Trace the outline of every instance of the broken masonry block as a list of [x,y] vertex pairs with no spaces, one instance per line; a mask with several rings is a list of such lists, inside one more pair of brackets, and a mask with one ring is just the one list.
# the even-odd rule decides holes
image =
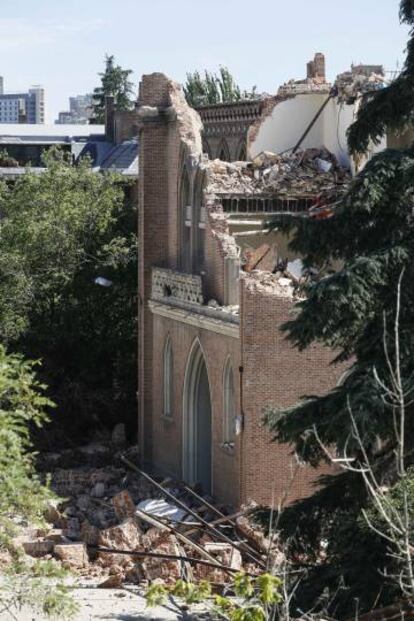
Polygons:
[[53,550],[54,555],[64,563],[68,568],[78,569],[86,567],[89,561],[85,543],[71,543],[67,544],[55,544]]

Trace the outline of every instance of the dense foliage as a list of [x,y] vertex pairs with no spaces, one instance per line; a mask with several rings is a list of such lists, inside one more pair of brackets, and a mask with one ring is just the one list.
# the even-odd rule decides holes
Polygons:
[[21,356],[6,353],[4,347],[0,345],[0,532],[4,535],[6,522],[11,514],[33,520],[41,519],[44,508],[44,503],[51,495],[48,489],[42,485],[35,473],[29,431],[31,424],[40,427],[48,420],[46,409],[51,403],[44,393],[46,388],[35,378],[33,363],[23,360]]
[[[373,373],[375,369],[381,381],[387,383],[388,370],[384,347],[384,335],[391,359],[396,360],[395,341],[390,336],[394,329],[398,280],[402,273],[401,308],[399,331],[401,345],[400,358],[403,388],[406,393],[414,386],[414,220],[414,147],[403,150],[386,150],[375,156],[353,182],[337,205],[332,218],[318,221],[283,217],[276,224],[294,236],[290,247],[303,255],[307,265],[320,266],[320,278],[307,286],[307,298],[298,304],[296,316],[283,327],[288,337],[301,350],[316,342],[334,348],[338,361],[345,362],[350,369],[339,385],[324,397],[306,396],[302,402],[286,411],[269,411],[265,419],[276,439],[294,444],[302,459],[315,467],[327,458],[313,430],[317,429],[318,436],[325,446],[336,446],[340,455],[346,447],[348,455],[358,461],[361,457],[360,446],[351,433],[350,409],[363,439],[365,449],[380,477],[393,478],[393,456],[395,437],[392,408],[384,401],[381,388]],[[323,489],[310,498],[287,510],[281,521],[287,535],[293,524],[300,524],[294,547],[319,559],[321,539],[328,542],[323,564],[311,572],[298,591],[298,597],[305,592],[315,602],[324,586],[329,588],[335,611],[340,614],[351,614],[357,599],[361,608],[387,601],[395,588],[378,573],[391,563],[384,542],[360,525],[361,508],[369,503],[368,495],[357,475],[349,473],[325,479]],[[401,19],[411,26],[406,62],[402,73],[390,86],[370,95],[362,104],[356,121],[349,131],[349,147],[354,152],[364,152],[370,140],[376,141],[387,130],[403,129],[414,113],[414,3],[404,0],[401,4]],[[412,463],[414,440],[413,404],[406,412],[407,463]],[[334,272],[333,261],[342,266]],[[358,568],[358,558],[363,566],[363,573]]]
[[184,91],[187,102],[193,107],[211,104],[227,103],[238,101],[245,99],[252,99],[256,97],[256,87],[252,88],[251,92],[242,91],[227,68],[222,66],[219,71],[219,75],[209,72],[205,69],[204,77],[197,71],[187,74],[187,79],[184,87]]
[[[45,387],[36,379],[33,362],[25,361],[21,356],[14,354],[6,354],[4,347],[0,345],[0,554],[9,554],[9,561],[0,588],[0,616],[7,611],[14,614],[20,606],[27,605],[35,609],[45,617],[57,615],[62,619],[71,617],[77,608],[62,580],[67,573],[54,562],[31,562],[24,559],[24,555],[13,542],[13,537],[19,533],[19,525],[26,522],[42,524],[46,502],[53,498],[51,491],[37,476],[34,465],[35,457],[30,439],[29,431],[32,426],[41,427],[48,419],[46,411],[52,404],[45,395]],[[44,578],[49,578],[53,582],[46,583]]]
[[[86,430],[91,424],[98,425],[133,418],[135,409],[136,343],[136,208],[126,197],[125,184],[114,174],[98,174],[92,170],[89,161],[85,160],[75,167],[60,151],[52,150],[45,156],[46,172],[39,175],[29,170],[12,185],[0,184],[0,211],[2,215],[0,266],[0,341],[32,358],[42,359],[42,377],[50,387],[49,393],[58,406],[57,422],[64,427],[67,422],[72,432]],[[100,277],[106,286],[101,286],[94,281]]]
[[108,95],[114,97],[114,102],[117,110],[121,111],[130,110],[132,106],[133,84],[129,78],[133,70],[126,70],[116,63],[113,55],[105,55],[105,71],[100,73],[101,85],[95,88],[93,92],[93,114],[91,122],[95,124],[103,124],[105,121],[105,99]]

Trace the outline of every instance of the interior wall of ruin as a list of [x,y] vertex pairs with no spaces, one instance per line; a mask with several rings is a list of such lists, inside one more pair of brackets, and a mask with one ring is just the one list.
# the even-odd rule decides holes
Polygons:
[[[250,140],[248,138],[248,156],[253,158],[263,151],[270,151],[279,154],[292,149],[297,143],[328,97],[327,93],[313,93],[311,94],[300,94],[280,102],[275,106],[270,114],[266,116],[258,129],[256,128]],[[325,147],[338,158],[339,164],[347,168],[353,169],[354,163],[347,149],[347,130],[356,118],[357,106],[338,101],[338,98],[333,98],[329,102],[312,128],[301,144],[301,149]],[[377,145],[371,147],[368,158],[385,148],[386,142],[385,138]]]

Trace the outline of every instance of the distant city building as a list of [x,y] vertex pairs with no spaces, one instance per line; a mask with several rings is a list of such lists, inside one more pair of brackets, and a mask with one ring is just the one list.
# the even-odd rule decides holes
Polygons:
[[4,93],[4,80],[0,76],[0,123],[14,123],[43,124],[45,121],[45,98],[44,89],[38,85],[32,88],[26,93]]
[[93,94],[86,94],[84,95],[78,95],[69,98],[69,111],[61,111],[58,115],[58,119],[54,122],[57,124],[87,124],[92,116],[93,108]]

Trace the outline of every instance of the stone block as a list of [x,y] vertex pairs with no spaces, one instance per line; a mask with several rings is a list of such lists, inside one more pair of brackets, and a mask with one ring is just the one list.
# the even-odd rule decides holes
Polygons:
[[123,573],[119,573],[117,574],[111,575],[103,582],[98,585],[98,588],[104,588],[113,589],[120,588],[122,584],[124,578]]
[[123,490],[117,494],[112,498],[112,502],[117,517],[121,522],[127,518],[131,518],[135,516],[136,508],[135,504],[131,496],[127,490]]
[[142,532],[133,517],[125,520],[120,524],[101,531],[98,540],[98,544],[110,548],[114,548],[126,551],[133,551],[139,547],[140,549]]
[[[177,560],[168,560],[160,558],[147,558],[143,564],[144,573],[147,580],[154,581],[152,580],[160,579],[167,583],[173,584],[177,580],[181,578],[181,562]],[[173,535],[169,535],[164,542],[151,550],[151,552],[161,553],[179,556],[180,552],[176,539]]]
[[41,557],[49,554],[53,552],[54,545],[53,541],[47,540],[34,540],[32,541],[23,541],[22,546],[26,554],[35,557]]
[[68,544],[56,544],[53,549],[54,555],[64,563],[67,567],[75,569],[85,568],[88,564],[88,559],[86,547],[84,543],[70,543]]

